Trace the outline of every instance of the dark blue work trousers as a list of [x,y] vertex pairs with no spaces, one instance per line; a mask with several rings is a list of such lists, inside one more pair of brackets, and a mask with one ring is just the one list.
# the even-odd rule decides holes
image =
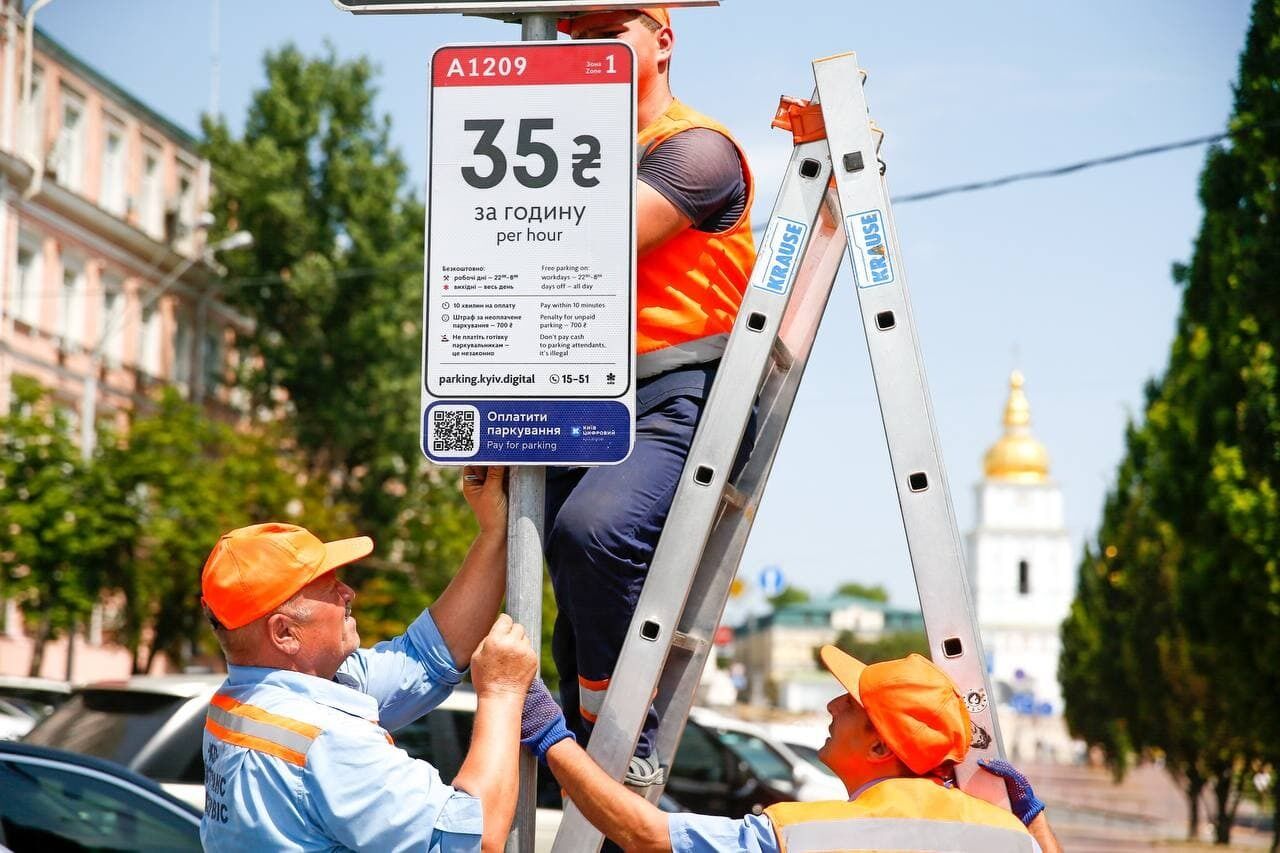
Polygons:
[[[617,662],[670,507],[717,367],[712,364],[676,370],[638,383],[636,436],[632,455],[621,465],[584,468],[548,469],[546,492],[546,555],[558,607],[551,650],[561,676],[561,698],[568,723],[585,745]],[[650,756],[658,717],[651,706],[635,754]],[[746,462],[755,433],[754,413],[734,470]]]

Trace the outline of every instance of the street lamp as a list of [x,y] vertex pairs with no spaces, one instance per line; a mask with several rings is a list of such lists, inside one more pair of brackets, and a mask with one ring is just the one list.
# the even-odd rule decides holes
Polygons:
[[[90,460],[96,446],[96,410],[98,394],[98,377],[106,344],[113,331],[115,316],[106,316],[101,334],[91,352],[87,378],[84,385],[81,412],[81,446],[82,458],[86,461]],[[140,315],[155,304],[190,268],[200,261],[211,267],[220,268],[213,256],[218,252],[247,248],[253,245],[254,237],[250,232],[241,230],[205,247],[199,256],[185,259],[157,284],[153,291],[140,305]]]

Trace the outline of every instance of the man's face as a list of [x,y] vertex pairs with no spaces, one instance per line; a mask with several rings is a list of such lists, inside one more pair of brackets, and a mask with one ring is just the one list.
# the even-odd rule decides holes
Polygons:
[[336,572],[330,572],[313,581],[300,591],[298,604],[309,611],[306,619],[299,621],[299,637],[303,656],[312,659],[315,670],[324,671],[330,668],[335,672],[343,660],[360,647],[356,621],[351,614],[351,605],[355,597],[355,591],[339,579]]
[[670,58],[670,41],[664,46],[660,31],[656,31],[649,26],[653,23],[646,15],[633,11],[621,10],[585,14],[570,20],[570,35],[574,40],[591,39],[616,39],[626,42],[635,50],[637,63],[637,84],[642,98],[659,73],[659,64]]
[[860,779],[871,765],[878,763],[875,759],[876,746],[881,742],[864,709],[846,692],[827,704],[827,709],[832,718],[827,740],[819,751],[820,759],[842,780]]

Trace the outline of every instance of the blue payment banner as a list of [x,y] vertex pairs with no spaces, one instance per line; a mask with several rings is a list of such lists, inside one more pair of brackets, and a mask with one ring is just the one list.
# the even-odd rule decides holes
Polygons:
[[607,464],[621,462],[629,454],[631,443],[631,417],[627,405],[614,401],[565,401],[477,400],[440,402],[430,405],[425,411],[422,432],[424,439],[423,450],[429,459],[440,464],[549,464],[571,458],[583,464]]

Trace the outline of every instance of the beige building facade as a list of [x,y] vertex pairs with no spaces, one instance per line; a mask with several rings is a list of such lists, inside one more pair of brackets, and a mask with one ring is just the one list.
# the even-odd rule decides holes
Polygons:
[[[172,385],[219,416],[233,417],[237,410],[225,380],[231,366],[233,335],[247,323],[219,300],[219,277],[205,250],[211,165],[199,155],[196,140],[36,29],[28,33],[18,0],[0,0],[0,406],[8,412],[14,376],[31,377],[46,387],[79,425],[86,409],[123,427],[128,412],[145,404],[158,385]],[[100,611],[76,644],[74,669],[68,666],[65,642],[47,650],[42,674],[78,680],[128,674],[129,655],[109,645],[109,622]],[[0,673],[25,673],[32,651],[15,601],[1,604]],[[80,442],[93,442],[93,430],[81,429]]]

